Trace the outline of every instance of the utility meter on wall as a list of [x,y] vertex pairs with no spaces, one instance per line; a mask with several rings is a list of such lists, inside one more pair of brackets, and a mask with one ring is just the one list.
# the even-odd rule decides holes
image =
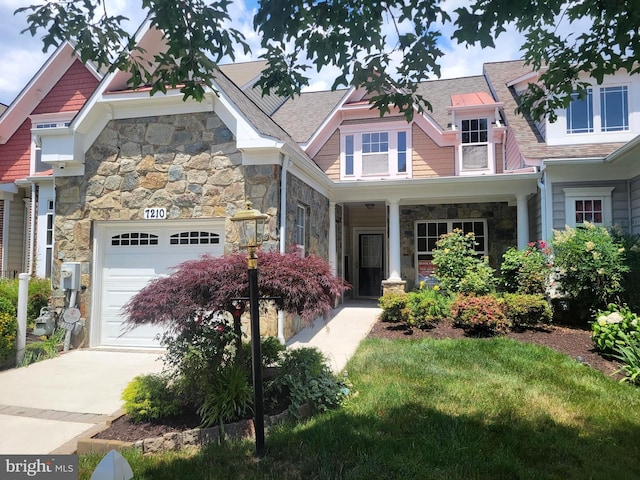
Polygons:
[[61,268],[61,272],[60,287],[65,290],[80,290],[81,286],[81,269],[80,271],[81,264],[78,262],[63,262]]

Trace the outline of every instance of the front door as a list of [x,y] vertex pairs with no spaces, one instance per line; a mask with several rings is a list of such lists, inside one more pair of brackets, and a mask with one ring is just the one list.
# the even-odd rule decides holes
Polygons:
[[381,283],[383,279],[383,269],[384,265],[383,256],[383,235],[379,233],[361,233],[359,236],[359,249],[358,296],[363,297],[379,297],[381,294]]

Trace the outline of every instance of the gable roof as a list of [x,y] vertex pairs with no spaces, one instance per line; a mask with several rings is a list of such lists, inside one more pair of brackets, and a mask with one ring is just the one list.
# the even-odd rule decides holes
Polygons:
[[[65,42],[53,53],[11,104],[0,116],[0,144],[6,143],[24,122],[27,117],[31,115],[45,97],[58,83],[77,60],[77,56],[74,54],[73,47],[69,42]],[[89,70],[96,80],[100,80],[102,76],[91,64],[82,66]]]
[[524,157],[529,160],[539,161],[549,159],[605,157],[624,145],[624,143],[598,143],[552,146],[546,144],[535,123],[530,117],[515,113],[518,95],[513,85],[515,80],[525,78],[533,71],[526,65],[524,60],[484,63],[484,72],[497,100],[504,102],[504,113],[506,117],[506,121]]

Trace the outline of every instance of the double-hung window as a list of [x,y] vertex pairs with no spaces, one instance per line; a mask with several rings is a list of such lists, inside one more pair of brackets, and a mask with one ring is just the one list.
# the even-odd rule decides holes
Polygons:
[[408,160],[410,156],[410,133],[405,124],[402,128],[389,128],[384,130],[352,131],[344,128],[342,134],[341,179],[359,179],[389,177],[406,177],[410,175],[410,164]]
[[488,123],[487,118],[472,119],[462,120],[461,124],[462,160],[462,170],[484,170],[488,169]]

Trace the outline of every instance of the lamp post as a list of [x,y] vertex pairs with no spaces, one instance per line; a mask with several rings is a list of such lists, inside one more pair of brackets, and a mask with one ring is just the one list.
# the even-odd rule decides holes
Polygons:
[[253,384],[254,390],[254,422],[256,446],[256,458],[262,458],[265,454],[265,448],[263,394],[261,349],[260,336],[258,278],[258,265],[256,251],[263,241],[265,222],[268,216],[253,208],[251,202],[247,200],[245,209],[237,212],[231,219],[238,233],[239,247],[248,251],[247,260],[249,287],[250,315]]

